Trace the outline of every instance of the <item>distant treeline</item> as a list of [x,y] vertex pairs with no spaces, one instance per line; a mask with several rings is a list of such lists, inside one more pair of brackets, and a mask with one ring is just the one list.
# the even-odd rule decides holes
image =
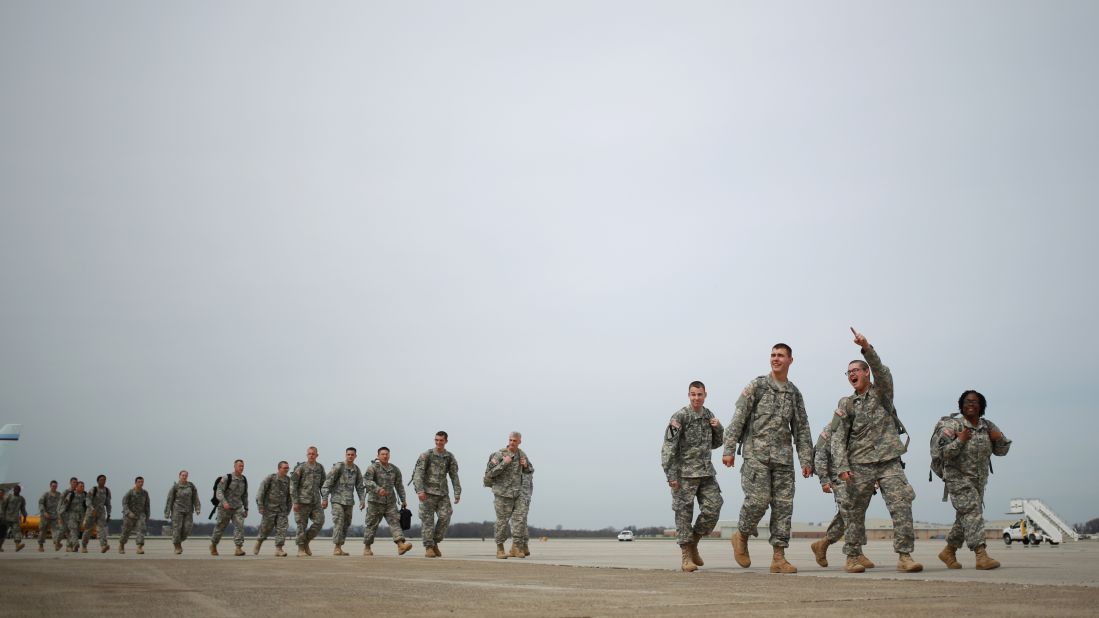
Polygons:
[[[614,538],[621,529],[609,527],[596,530],[553,528],[543,528],[530,526],[528,535],[533,538],[547,537],[556,538]],[[490,521],[479,522],[451,523],[447,533],[447,538],[492,538],[494,534],[494,522]],[[152,536],[167,536],[171,534],[171,522],[156,519],[147,521],[147,533]],[[207,536],[211,534],[215,525],[214,520],[204,520],[202,515],[195,518],[192,536]],[[622,529],[629,529],[639,536],[662,536],[664,527],[644,527],[628,526]],[[375,537],[378,543],[391,538],[388,527],[383,525],[379,527]],[[109,531],[112,536],[120,535],[121,529],[121,519],[112,519],[109,523]],[[421,535],[421,526],[416,524],[404,534],[407,538],[418,539]],[[363,537],[363,525],[352,525],[349,532],[350,536]],[[257,536],[258,526],[246,525],[244,531],[246,536]],[[224,533],[227,538],[231,538],[233,527],[231,524]],[[320,536],[331,536],[331,528],[324,528]],[[1099,519],[1089,523],[1099,523]]]
[[1087,534],[1095,534],[1099,533],[1099,518],[1095,518],[1083,524],[1078,523],[1074,525],[1076,532]]

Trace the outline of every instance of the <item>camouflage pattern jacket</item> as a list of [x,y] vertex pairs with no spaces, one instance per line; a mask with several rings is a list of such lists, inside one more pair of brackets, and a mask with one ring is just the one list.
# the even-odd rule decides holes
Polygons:
[[331,502],[343,505],[354,505],[356,492],[360,502],[364,501],[364,484],[362,472],[356,464],[349,465],[344,462],[340,462],[333,465],[321,488],[321,497],[327,499],[331,495]]
[[893,410],[894,385],[890,370],[884,366],[875,350],[871,348],[861,351],[872,372],[873,382],[866,392],[861,395],[857,393],[841,399],[835,413],[841,420],[833,435],[832,451],[836,476],[850,471],[850,463],[866,464],[882,462],[901,457],[906,449],[899,436],[897,420]]
[[174,512],[193,512],[197,515],[201,510],[201,502],[197,488],[194,484],[188,481],[182,484],[177,481],[171,488],[168,493],[167,500],[164,511],[166,519],[171,519]]
[[107,487],[100,488],[98,485],[86,492],[85,504],[88,512],[94,511],[96,517],[100,516],[104,516],[109,519],[112,511],[111,498],[111,490]]
[[814,446],[814,457],[813,468],[822,486],[829,484],[833,484],[839,480],[835,472],[831,446],[832,436],[839,425],[839,416],[834,416],[832,421],[822,430]]
[[38,502],[40,516],[44,516],[57,517],[61,497],[62,493],[47,491],[43,493]]
[[[534,469],[532,464],[523,450],[519,449],[513,455],[506,447],[491,454],[486,465],[485,476],[492,480],[492,490],[494,495],[509,498],[518,498],[521,492],[523,475],[533,473]],[[520,464],[520,459],[526,459],[527,467],[523,468]],[[504,464],[504,457],[511,457],[511,461]]]
[[[989,474],[989,463],[991,455],[1004,456],[1009,452],[1012,441],[1003,435],[999,441],[993,441],[990,436],[991,431],[1000,431],[996,425],[986,418],[980,418],[977,426],[971,425],[962,415],[948,420],[948,425],[944,426],[940,440],[946,442],[942,446],[943,470],[943,479],[947,482],[954,480],[976,480],[978,487],[983,487]],[[971,438],[967,441],[963,441],[957,436],[967,428],[971,429]]]
[[458,475],[458,463],[454,455],[445,449],[440,453],[432,448],[418,456],[413,475],[413,484],[417,493],[421,492],[438,496],[450,496],[446,481],[448,475],[453,485],[456,499],[461,497],[461,486]]
[[138,490],[131,488],[124,496],[122,500],[122,513],[124,517],[129,517],[131,514],[136,516],[143,515],[147,518],[150,517],[150,501],[148,492],[144,489]]
[[792,442],[796,444],[800,465],[805,468],[811,466],[812,440],[803,398],[800,392],[792,382],[778,382],[770,375],[756,377],[745,387],[736,403],[736,411],[724,435],[724,455],[734,455],[737,443],[744,439],[743,454],[745,461],[750,459],[762,464],[793,465],[793,451]]
[[20,522],[22,518],[27,516],[26,505],[26,501],[24,497],[13,492],[8,492],[0,503],[0,519],[13,525]]
[[[402,474],[398,467],[392,464],[384,467],[379,460],[375,460],[368,466],[364,475],[364,484],[368,497],[368,501],[374,503],[389,504],[399,496],[401,504],[407,504],[405,490],[403,486]],[[387,496],[378,495],[378,489],[386,489]]]
[[716,472],[712,463],[712,450],[721,447],[723,431],[722,425],[712,427],[709,420],[715,417],[710,410],[703,406],[699,412],[695,412],[690,406],[685,406],[672,415],[665,430],[663,444],[661,451],[661,463],[668,482],[677,481],[684,478],[698,478],[715,476]]
[[261,512],[268,513],[289,513],[292,508],[290,496],[290,476],[281,477],[276,473],[271,473],[261,483],[256,493],[256,503]]
[[290,475],[290,482],[292,502],[296,504],[311,504],[321,502],[321,489],[324,484],[326,476],[323,466],[318,462],[311,465],[307,462],[300,462]]
[[239,476],[231,474],[229,477],[229,484],[228,488],[225,487],[226,481],[226,476],[219,477],[216,490],[215,495],[219,503],[219,511],[223,509],[224,504],[228,503],[231,509],[243,509],[247,512],[247,504],[248,500],[247,491],[247,481],[243,475]]

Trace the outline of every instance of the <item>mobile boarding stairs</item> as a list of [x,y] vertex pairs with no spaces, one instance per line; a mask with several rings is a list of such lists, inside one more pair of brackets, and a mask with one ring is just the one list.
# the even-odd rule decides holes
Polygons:
[[1048,539],[1055,543],[1061,543],[1064,537],[1074,541],[1079,540],[1079,536],[1076,531],[1046,505],[1038,499],[1028,499],[1016,498],[1010,500],[1008,513],[1025,515],[1045,533]]

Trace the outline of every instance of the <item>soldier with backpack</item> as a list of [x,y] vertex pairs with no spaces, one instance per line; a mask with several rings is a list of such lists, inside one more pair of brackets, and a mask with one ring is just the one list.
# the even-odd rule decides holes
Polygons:
[[61,493],[57,509],[60,526],[61,530],[59,535],[55,535],[54,543],[55,551],[59,550],[63,542],[67,551],[72,551],[70,548],[72,541],[70,535],[70,522],[71,514],[68,510],[77,487],[78,481],[77,477],[70,477],[70,487]]
[[[723,500],[711,457],[712,451],[722,445],[723,428],[720,422],[704,404],[707,395],[705,386],[700,380],[689,383],[689,405],[681,408],[672,415],[665,429],[661,455],[661,462],[671,494],[677,533],[677,542],[681,550],[681,571],[694,572],[704,563],[698,551],[698,542],[712,532],[718,520]],[[692,523],[695,500],[700,504],[698,518]]]
[[434,437],[435,447],[426,451],[419,456],[414,469],[412,482],[419,498],[419,515],[421,520],[423,544],[425,548],[425,558],[442,557],[439,545],[444,538],[453,512],[449,497],[447,482],[448,475],[454,488],[454,504],[460,503],[461,487],[458,475],[458,464],[454,455],[445,448],[448,441],[448,434],[444,431],[438,431]]
[[139,475],[135,480],[135,486],[124,495],[122,502],[123,523],[119,540],[119,554],[125,554],[124,547],[131,533],[136,530],[136,554],[144,554],[144,542],[147,529],[147,521],[150,515],[150,501],[148,492],[143,489],[144,479]]
[[[505,560],[509,555],[513,557],[525,558],[522,545],[518,539],[525,535],[526,521],[515,516],[516,507],[521,494],[522,475],[532,473],[534,468],[526,454],[519,447],[523,439],[519,432],[513,431],[509,435],[506,447],[492,453],[489,458],[484,477],[484,484],[492,489],[494,496],[494,507],[496,518],[494,529],[494,536],[496,544],[496,558]],[[505,553],[504,549],[509,521],[511,525],[512,537],[512,545],[510,553]]]
[[840,421],[831,440],[837,477],[846,483],[851,502],[850,518],[846,526],[844,552],[847,557],[845,570],[850,573],[863,573],[867,567],[859,561],[862,550],[860,543],[865,534],[865,513],[877,486],[880,490],[892,519],[894,531],[894,551],[898,554],[897,571],[908,573],[919,572],[924,567],[912,559],[915,538],[911,506],[916,494],[906,478],[901,457],[907,448],[898,435],[904,430],[897,417],[893,401],[894,389],[892,376],[864,335],[852,329],[854,343],[860,347],[864,360],[855,360],[848,363],[847,377],[855,393],[842,399],[835,413]]
[[262,517],[258,536],[253,552],[256,556],[260,551],[262,544],[273,529],[275,533],[275,557],[284,557],[288,554],[283,550],[288,528],[288,519],[291,508],[289,470],[289,464],[285,461],[280,461],[277,466],[277,472],[269,475],[262,481],[256,495],[256,503]]
[[[297,557],[311,556],[310,541],[318,535],[323,526],[325,519],[324,510],[329,502],[321,497],[321,490],[326,478],[323,466],[317,462],[318,450],[314,445],[307,448],[307,461],[298,463],[291,475],[291,494],[297,529],[296,543],[298,547]],[[312,519],[312,526],[308,525]]]
[[197,488],[189,479],[189,471],[181,470],[178,476],[178,480],[169,490],[164,512],[166,517],[172,524],[172,538],[175,554],[182,554],[182,542],[186,540],[190,534],[193,526],[193,516],[201,513],[201,502]]
[[349,528],[351,524],[356,493],[358,495],[361,509],[365,506],[364,484],[362,472],[354,462],[357,457],[357,449],[349,446],[345,451],[345,461],[334,464],[321,488],[322,499],[328,499],[331,494],[333,517],[333,555],[342,556],[350,555],[342,549]]
[[[827,529],[824,537],[810,545],[817,563],[820,567],[828,567],[827,548],[843,537],[850,517],[849,511],[851,505],[846,483],[839,480],[835,472],[831,447],[831,437],[838,425],[838,416],[834,416],[832,421],[822,430],[814,447],[814,473],[818,476],[823,492],[832,494],[837,505],[837,512]],[[857,558],[864,568],[872,568],[876,566],[861,552]],[[865,530],[864,535],[860,540],[860,546],[866,546]],[[844,404],[844,399],[840,399],[840,405]]]
[[956,552],[964,542],[975,554],[977,570],[992,570],[1001,564],[987,555],[982,508],[990,468],[991,455],[1004,456],[1009,452],[1012,441],[1005,436],[994,423],[984,418],[987,402],[982,394],[974,390],[967,390],[958,399],[959,413],[943,417],[937,422],[931,440],[932,470],[944,480],[946,492],[956,512],[955,522],[946,538],[946,546],[937,556],[951,569],[963,568],[956,558]]
[[770,543],[773,547],[772,573],[796,573],[797,569],[785,559],[785,548],[789,545],[795,481],[792,442],[796,447],[803,477],[808,478],[811,473],[813,444],[803,397],[798,389],[787,377],[793,360],[791,347],[779,342],[772,347],[770,357],[771,373],[755,378],[745,387],[736,403],[736,411],[724,434],[723,465],[733,467],[738,444],[743,444],[742,485],[745,497],[740,513],[738,528],[732,539],[735,561],[746,569],[751,563],[747,545],[748,536],[758,536],[757,524],[770,507]]
[[247,478],[243,475],[244,467],[244,462],[241,458],[234,461],[234,468],[232,473],[219,477],[214,486],[214,496],[211,501],[215,506],[217,517],[217,523],[211,535],[209,551],[212,556],[219,556],[217,545],[220,541],[226,527],[232,522],[234,526],[233,538],[235,546],[235,556],[244,556],[244,522],[248,512],[247,507],[248,501]]
[[83,549],[86,550],[94,527],[100,546],[101,553],[109,552],[108,531],[108,524],[112,509],[111,500],[111,491],[106,485],[107,476],[102,474],[97,477],[97,486],[87,493],[86,502],[86,511],[84,517],[84,532],[81,540]]
[[398,499],[402,508],[407,507],[407,499],[400,469],[390,462],[391,453],[388,447],[382,446],[377,451],[377,459],[367,466],[364,476],[364,484],[367,495],[367,511],[364,526],[364,541],[363,556],[373,556],[372,546],[378,526],[384,516],[388,524],[393,540],[397,547],[398,555],[403,555],[412,548],[412,544],[406,541],[402,531],[408,527],[402,524],[397,507]]

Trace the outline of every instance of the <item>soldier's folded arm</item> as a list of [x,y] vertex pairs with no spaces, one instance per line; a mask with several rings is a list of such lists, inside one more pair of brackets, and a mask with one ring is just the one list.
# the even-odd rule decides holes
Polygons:
[[874,384],[882,395],[891,403],[894,396],[894,388],[893,381],[890,369],[883,364],[875,349],[872,346],[861,351],[872,372]]

